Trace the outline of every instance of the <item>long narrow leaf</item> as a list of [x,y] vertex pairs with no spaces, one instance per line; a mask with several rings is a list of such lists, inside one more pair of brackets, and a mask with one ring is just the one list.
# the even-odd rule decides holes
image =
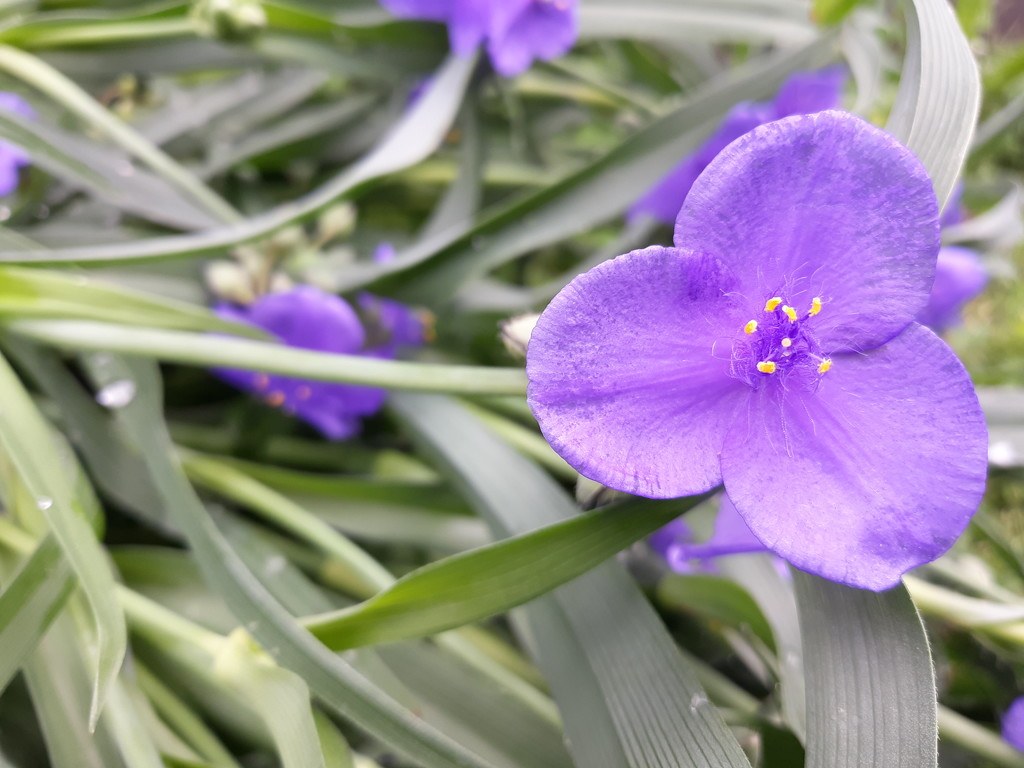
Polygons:
[[473,551],[455,555],[412,572],[386,591],[357,606],[307,621],[306,627],[327,645],[335,650],[395,641],[434,634],[509,610],[551,590],[588,571],[621,550],[653,532],[704,499],[706,495],[664,503],[624,504],[555,523],[533,532],[508,538]]
[[880,594],[843,586],[804,573],[794,572],[806,669],[807,701],[807,768],[935,768],[937,761],[936,691],[928,643],[921,620],[904,585]]
[[[746,768],[750,765],[646,599],[623,569],[615,563],[607,563],[527,607],[531,643],[563,715],[569,744],[577,765],[597,768]],[[402,421],[500,536],[508,536],[576,515],[575,507],[549,476],[504,444],[454,401],[425,395],[394,395],[392,405]]]

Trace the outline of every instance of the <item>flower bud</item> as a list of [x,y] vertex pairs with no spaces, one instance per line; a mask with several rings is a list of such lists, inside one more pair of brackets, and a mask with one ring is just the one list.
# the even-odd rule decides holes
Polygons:
[[267,19],[262,6],[255,0],[196,0],[190,12],[190,18],[198,33],[203,36],[233,42],[244,41],[250,39],[259,33],[266,27]]
[[207,287],[218,298],[240,305],[248,305],[255,301],[255,293],[250,275],[244,267],[234,262],[226,261],[215,261],[207,264],[204,271],[204,276]]
[[537,313],[530,313],[513,317],[500,323],[500,337],[506,348],[513,357],[525,359],[530,336],[539,317]]
[[353,231],[357,219],[355,207],[349,203],[341,203],[325,210],[318,220],[318,240],[322,243],[327,243],[337,238],[346,237]]

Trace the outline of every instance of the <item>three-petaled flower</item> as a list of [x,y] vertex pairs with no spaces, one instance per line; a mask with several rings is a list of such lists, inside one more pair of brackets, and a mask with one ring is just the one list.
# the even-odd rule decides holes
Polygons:
[[[427,329],[421,319],[404,304],[362,293],[358,299],[362,317],[344,299],[311,286],[300,286],[286,292],[265,294],[247,307],[223,303],[214,308],[218,315],[227,319],[256,326],[270,333],[286,346],[338,354],[351,354],[392,359],[400,348],[422,344]],[[376,413],[384,403],[386,392],[379,388],[322,382],[230,368],[217,368],[212,371],[222,379],[239,388],[257,395],[271,406],[280,408],[307,422],[329,439],[338,440],[350,437],[359,432],[362,418]]]
[[824,112],[763,124],[726,148],[694,183],[676,221],[675,247],[651,247],[616,258],[576,278],[548,305],[533,333],[528,352],[529,402],[549,443],[582,474],[620,491],[660,498],[697,494],[722,483],[746,524],[765,546],[801,569],[853,586],[877,590],[893,587],[906,570],[940,556],[963,531],[986,486],[987,431],[972,383],[958,359],[944,342],[913,319],[929,298],[939,241],[938,205],[927,174],[915,156],[890,136],[850,113]]
[[382,5],[398,17],[431,20],[447,23],[452,47],[458,55],[467,55],[484,42],[494,68],[503,76],[513,76],[526,70],[534,59],[550,60],[568,52],[577,38],[577,0],[381,0]]

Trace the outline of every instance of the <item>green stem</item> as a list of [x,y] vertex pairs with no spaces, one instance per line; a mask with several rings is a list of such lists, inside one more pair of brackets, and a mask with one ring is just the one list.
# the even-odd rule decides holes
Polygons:
[[193,198],[211,213],[227,223],[237,223],[243,219],[232,207],[198,179],[169,156],[111,113],[76,84],[53,67],[34,56],[9,46],[0,45],[0,69],[41,91],[85,122],[100,131],[125,150],[141,160],[160,176]]
[[217,737],[193,711],[182,701],[155,675],[136,658],[135,665],[138,685],[163,720],[198,754],[214,768],[241,768]]
[[99,24],[81,24],[58,27],[42,26],[38,28],[18,30],[21,37],[17,42],[20,49],[37,49],[79,45],[98,45],[151,40],[195,35],[195,30],[189,19],[180,19],[153,19],[124,22],[111,22]]
[[1024,646],[1024,620],[1002,620],[1006,617],[1016,618],[1021,613],[1021,609],[999,603],[967,596],[908,575],[904,581],[916,606],[924,614],[944,619],[962,628],[984,633],[994,638],[1020,646]]
[[946,707],[938,706],[938,724],[941,739],[955,744],[990,761],[1001,768],[1024,768],[1024,755],[1004,741],[999,735]]
[[182,465],[190,479],[202,486],[243,506],[321,551],[336,558],[336,562],[345,565],[344,573],[335,573],[336,577],[344,576],[345,590],[360,598],[367,598],[391,586],[395,581],[392,575],[364,551],[334,529],[289,499],[226,463],[210,457],[179,449]]
[[23,320],[9,323],[8,329],[28,338],[72,351],[92,350],[121,353],[204,367],[229,367],[302,378],[412,391],[470,394],[494,394],[523,395],[526,388],[526,375],[521,369],[511,369],[418,363],[375,359],[358,356],[323,353],[286,347],[271,343],[203,334],[133,327],[97,322],[50,320]]

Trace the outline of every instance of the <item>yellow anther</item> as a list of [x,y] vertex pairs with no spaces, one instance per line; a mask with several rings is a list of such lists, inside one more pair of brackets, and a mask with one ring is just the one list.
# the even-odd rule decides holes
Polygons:
[[793,345],[793,340],[790,338],[783,338],[781,341],[781,345],[786,348],[788,348]]
[[750,320],[744,327],[744,332],[747,334],[753,334],[757,330],[758,324],[756,320]]
[[764,310],[766,312],[773,312],[782,302],[781,297],[773,297],[768,300],[765,305]]
[[777,367],[776,363],[772,361],[764,361],[757,363],[756,367],[759,372],[767,374],[771,374],[775,372]]
[[832,365],[831,359],[825,358],[820,364],[817,369],[818,373],[823,374],[829,371]]
[[795,309],[785,304],[782,308],[783,313],[789,318],[790,322],[795,322],[797,319],[797,314]]
[[809,311],[809,316],[814,316],[821,312],[822,306],[822,301],[820,297],[814,297],[811,303],[811,307]]

